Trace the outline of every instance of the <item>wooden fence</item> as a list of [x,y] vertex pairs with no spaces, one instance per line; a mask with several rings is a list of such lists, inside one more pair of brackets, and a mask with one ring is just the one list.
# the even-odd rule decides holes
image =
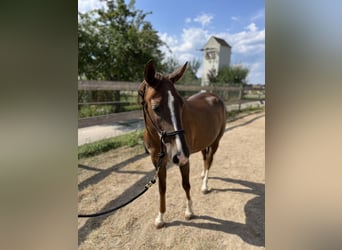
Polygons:
[[[265,89],[263,86],[259,87],[241,87],[213,86],[185,85],[179,85],[175,84],[176,88],[184,98],[194,93],[201,91],[206,91],[214,93],[220,96],[224,101],[227,106],[233,104],[238,104],[240,110],[240,105],[245,102],[249,102],[244,98],[251,92],[257,93],[254,99],[262,101],[265,96]],[[137,90],[140,83],[136,82],[93,81],[87,80],[80,80],[78,83],[78,91],[115,91],[126,92],[128,91],[134,93],[137,97]],[[115,122],[142,118],[142,113],[141,109],[136,111],[114,113],[105,115],[82,118],[78,119],[78,128],[95,125],[108,124]],[[127,102],[110,101],[106,102],[83,102],[78,105],[102,105],[106,104],[115,105],[129,105],[133,103]]]

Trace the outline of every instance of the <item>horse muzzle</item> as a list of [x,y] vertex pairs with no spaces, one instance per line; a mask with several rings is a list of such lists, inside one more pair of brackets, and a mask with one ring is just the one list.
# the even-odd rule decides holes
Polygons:
[[185,155],[181,153],[178,153],[172,157],[172,159],[173,163],[178,165],[181,166],[182,166],[188,163],[189,159],[189,158],[185,156]]

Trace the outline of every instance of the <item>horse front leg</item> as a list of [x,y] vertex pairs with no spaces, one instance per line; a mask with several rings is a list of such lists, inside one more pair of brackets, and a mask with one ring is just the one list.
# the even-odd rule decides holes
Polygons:
[[189,166],[189,162],[184,165],[179,167],[181,172],[182,178],[182,184],[183,188],[185,191],[187,200],[186,201],[186,205],[185,218],[186,220],[190,220],[193,216],[192,206],[192,202],[190,194],[190,188],[191,188],[189,180],[189,172],[190,168]]
[[160,168],[158,175],[159,193],[160,197],[160,201],[159,212],[155,220],[155,225],[157,229],[158,229],[164,226],[165,223],[163,219],[164,214],[166,210],[166,203],[165,199],[166,187],[166,164],[163,164]]

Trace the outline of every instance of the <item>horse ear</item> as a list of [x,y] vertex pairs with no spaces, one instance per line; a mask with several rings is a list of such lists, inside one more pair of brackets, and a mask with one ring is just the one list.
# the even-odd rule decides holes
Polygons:
[[147,83],[152,87],[156,87],[158,84],[158,82],[156,78],[155,77],[155,73],[156,73],[152,59],[150,59],[145,66],[144,74],[144,78]]
[[168,78],[174,83],[176,83],[183,75],[187,67],[188,62],[186,62],[182,67],[177,69],[173,72],[168,75]]

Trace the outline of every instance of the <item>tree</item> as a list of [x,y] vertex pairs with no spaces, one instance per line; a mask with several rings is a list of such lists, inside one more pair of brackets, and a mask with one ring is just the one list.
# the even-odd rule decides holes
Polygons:
[[164,64],[165,66],[165,72],[163,73],[167,74],[172,72],[181,66],[180,62],[174,57],[172,55],[171,57],[167,57],[167,59],[166,59]]
[[216,80],[218,83],[232,85],[244,85],[248,84],[246,79],[248,75],[249,71],[249,69],[240,65],[236,65],[238,66],[226,66],[220,69],[216,77]]
[[216,69],[212,68],[214,69],[210,69],[208,72],[207,76],[210,83],[211,84],[217,83],[217,74]]
[[[143,70],[144,66],[149,59],[153,59],[156,67],[162,68],[161,62],[164,56],[159,48],[163,43],[149,21],[145,21],[146,16],[151,13],[144,13],[143,11],[135,9],[135,1],[131,0],[127,6],[124,0],[106,0],[106,9],[97,9],[84,14],[79,13],[78,34],[78,74],[80,79],[85,78],[90,80],[131,81],[141,81],[143,78]],[[78,100],[88,98],[95,101],[120,100],[120,91],[93,91],[90,93],[82,93]]]
[[[197,59],[192,59],[188,64],[187,70],[186,70],[181,79],[178,84],[200,84],[200,82],[196,74],[200,66],[200,61]],[[169,57],[166,59],[165,66],[165,73],[169,73],[182,66],[185,62],[180,62],[174,57]]]
[[200,84],[200,81],[196,75],[197,72],[200,66],[200,61],[197,59],[193,59],[188,63],[188,67],[182,78],[180,82],[184,84]]
[[107,8],[98,9],[84,14],[79,13],[78,35],[79,63],[78,73],[80,77],[84,77],[90,79],[140,81],[143,75],[143,67],[149,59],[153,59],[156,65],[162,68],[163,53],[158,49],[163,43],[160,39],[157,33],[149,22],[145,21],[146,16],[151,13],[144,13],[143,11],[135,9],[135,1],[131,0],[127,6],[124,0],[108,0],[106,3]]

